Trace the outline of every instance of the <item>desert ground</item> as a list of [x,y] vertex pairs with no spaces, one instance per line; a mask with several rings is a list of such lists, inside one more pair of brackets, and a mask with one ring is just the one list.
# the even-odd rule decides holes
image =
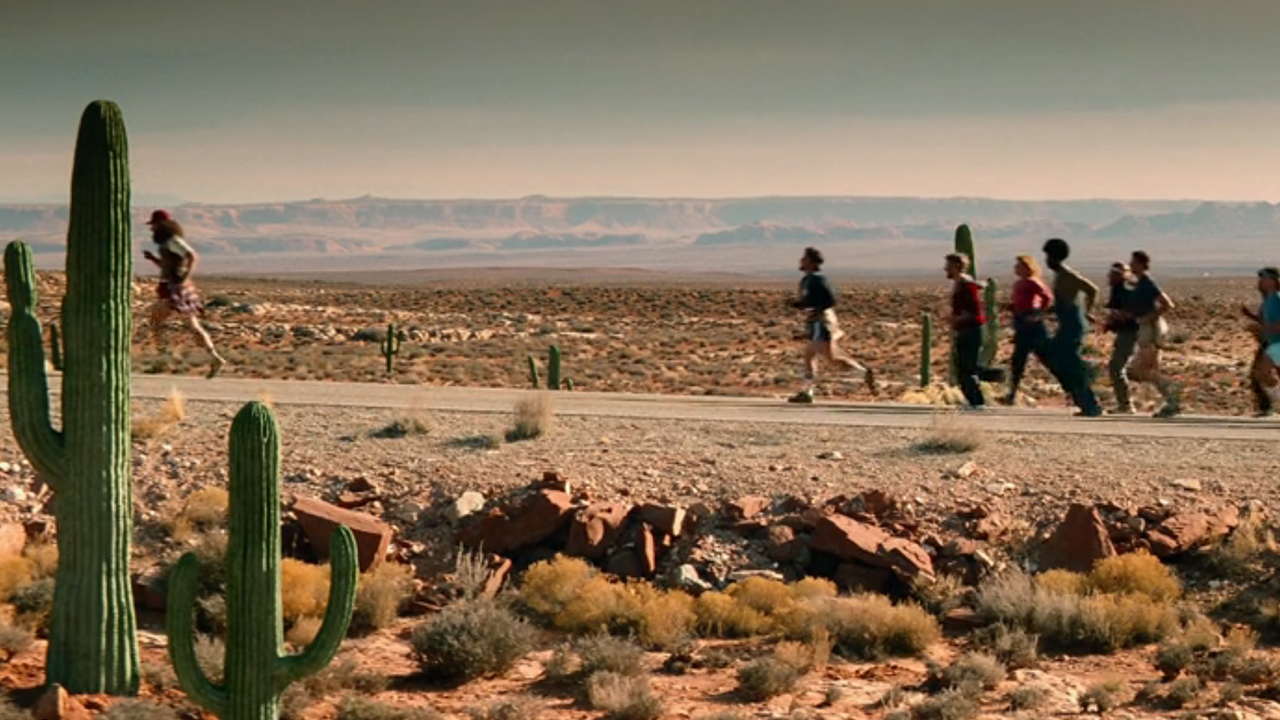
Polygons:
[[[840,285],[847,350],[877,368],[883,399],[940,403],[934,423],[920,430],[560,415],[556,393],[528,392],[527,404],[502,413],[308,406],[269,396],[283,435],[282,496],[318,498],[385,523],[393,538],[386,560],[363,576],[359,618],[330,670],[290,691],[281,717],[306,720],[381,718],[671,718],[1280,717],[1280,660],[1271,520],[1280,509],[1272,441],[994,432],[941,406],[944,393],[919,392],[920,316],[941,317],[944,288],[928,279]],[[558,344],[576,389],[785,397],[798,383],[797,318],[784,307],[791,284],[704,279],[701,285],[620,277],[558,283],[498,278],[415,283],[206,280],[207,321],[229,360],[227,376],[528,388],[527,355],[535,355],[545,379],[547,347]],[[105,717],[200,717],[169,671],[163,627],[165,573],[183,551],[196,551],[213,579],[198,614],[210,673],[220,662],[217,572],[225,546],[228,427],[240,404],[174,398],[134,402],[135,575],[144,659],[142,703],[90,696],[77,702]],[[25,528],[26,549],[0,563],[8,617],[0,684],[22,705],[43,681],[42,588],[47,592],[55,499],[35,476],[9,433],[7,409],[0,420],[0,471],[8,476],[3,520]],[[1186,385],[1188,411],[1229,416],[1251,412],[1244,373],[1253,348],[1237,309],[1257,295],[1244,279],[1170,282],[1177,309],[1169,364]],[[286,624],[291,649],[306,642],[324,605],[325,566],[293,512],[286,515]],[[171,355],[146,345],[141,322],[135,364],[139,373],[202,375],[206,357],[189,339]],[[591,564],[566,559],[592,514],[612,507],[619,517],[590,546]],[[829,379],[819,402],[872,399],[855,379]],[[377,346],[388,322],[407,333],[390,378]],[[1037,367],[1027,388],[1035,403],[1063,414],[1062,399]],[[1098,565],[1066,573],[1047,552],[1062,544]],[[61,277],[43,275],[42,312],[54,318]],[[933,375],[945,378],[945,341],[934,339]],[[136,308],[144,313],[151,288],[139,282]],[[550,520],[536,508],[564,500]]]

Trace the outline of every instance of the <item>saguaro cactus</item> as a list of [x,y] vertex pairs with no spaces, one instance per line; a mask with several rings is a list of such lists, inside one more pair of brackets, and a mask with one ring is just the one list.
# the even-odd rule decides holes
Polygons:
[[927,388],[931,383],[931,360],[932,326],[931,316],[927,313],[922,313],[921,323],[922,331],[922,340],[920,362],[920,388]]
[[60,372],[63,370],[62,353],[62,346],[57,323],[50,323],[50,361],[53,369]]
[[540,380],[538,368],[536,360],[532,355],[528,355],[527,358],[530,380],[533,389],[537,390],[540,386]]
[[10,242],[5,251],[5,276],[12,312],[9,323],[9,406],[14,436],[34,467],[55,490],[59,559],[46,662],[46,680],[75,693],[137,694],[140,678],[135,616],[129,570],[132,518],[130,420],[130,345],[132,336],[130,183],[127,139],[122,113],[114,103],[95,100],[82,113],[74,155],[66,261],[67,289],[61,312],[66,346],[61,431],[52,426],[41,326],[35,315],[37,283],[30,249],[23,242]]
[[386,337],[380,344],[380,353],[386,358],[386,374],[391,375],[394,370],[394,359],[401,347],[402,341],[402,335],[398,334],[394,324],[388,324]]
[[223,720],[277,720],[280,695],[292,682],[320,670],[331,661],[347,631],[355,600],[358,575],[357,552],[354,537],[347,527],[338,526],[331,541],[331,580],[329,600],[322,626],[312,643],[299,655],[284,655],[280,580],[281,542],[279,484],[280,455],[278,426],[270,410],[259,401],[246,404],[233,420],[230,441],[230,506],[227,581],[227,633],[223,685],[214,685],[203,675],[195,656],[193,620],[200,563],[194,553],[185,554],[170,575],[167,626],[170,657],[181,685],[191,698]]
[[549,352],[549,357],[547,381],[547,389],[552,390],[559,390],[561,385],[561,352],[557,345],[551,345]]
[[984,289],[984,298],[986,322],[983,329],[983,338],[981,354],[981,364],[985,367],[989,367],[994,363],[998,348],[1000,327],[997,300],[998,285],[994,279],[988,279]]
[[969,263],[969,274],[976,279],[978,276],[974,243],[971,231],[967,224],[961,224],[956,229],[954,243],[954,253],[967,256]]

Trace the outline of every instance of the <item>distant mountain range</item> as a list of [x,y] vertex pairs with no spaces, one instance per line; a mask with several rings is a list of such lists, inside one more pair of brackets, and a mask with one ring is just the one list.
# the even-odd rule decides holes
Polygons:
[[[552,198],[535,196],[508,200],[402,200],[371,198],[237,205],[185,204],[170,208],[198,248],[209,254],[419,254],[660,246],[768,246],[876,241],[949,239],[958,223],[969,223],[978,238],[1037,241],[1054,235],[1076,240],[1183,240],[1280,239],[1280,204],[1122,200],[1020,201],[974,198],[776,197],[732,199]],[[39,252],[59,252],[66,231],[67,207],[58,205],[0,205],[0,240],[25,239]],[[134,227],[141,241],[146,233],[145,220],[152,207],[137,207]]]

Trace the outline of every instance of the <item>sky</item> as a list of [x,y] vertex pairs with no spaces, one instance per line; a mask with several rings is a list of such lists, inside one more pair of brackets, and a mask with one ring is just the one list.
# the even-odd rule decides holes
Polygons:
[[0,1],[0,202],[65,202],[78,116],[88,102],[104,97],[120,104],[127,122],[135,197],[217,203],[244,203],[363,196],[429,198],[609,195],[711,197],[775,195],[977,196],[1028,199],[1100,197],[1280,201],[1280,2],[1261,0],[381,0],[334,3],[329,0],[118,0]]

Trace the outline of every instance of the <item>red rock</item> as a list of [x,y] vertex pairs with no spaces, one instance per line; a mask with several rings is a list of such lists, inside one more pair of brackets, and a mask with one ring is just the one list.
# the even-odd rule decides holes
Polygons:
[[92,715],[77,698],[68,694],[66,690],[55,683],[37,702],[33,710],[32,716],[33,720],[92,720]]
[[628,549],[613,553],[609,558],[606,565],[606,571],[620,578],[639,578],[644,576],[644,570],[642,561],[636,552]]
[[167,594],[165,588],[166,574],[157,566],[153,566],[136,573],[132,581],[132,587],[135,605],[149,610],[162,611],[167,610]]
[[841,515],[833,515],[825,518],[818,523],[810,540],[810,548],[829,553],[846,560],[852,560],[875,567],[892,569],[907,579],[933,576],[932,560],[923,547],[911,541],[893,537],[879,528],[865,524]]
[[991,541],[999,538],[1005,534],[1007,530],[1007,523],[1004,517],[998,513],[992,513],[973,522],[973,527],[972,534],[974,538]]
[[771,560],[781,563],[789,563],[795,560],[803,549],[803,542],[797,538],[794,529],[785,525],[775,525],[768,528],[766,538],[766,554]]
[[26,528],[20,523],[2,523],[0,527],[0,556],[20,556],[25,548],[27,537]]
[[353,493],[366,493],[375,491],[377,488],[370,480],[365,477],[356,477],[348,482],[346,486],[346,490]]
[[645,576],[651,576],[656,572],[657,564],[657,551],[652,530],[647,523],[641,523],[637,533],[637,549],[642,570]]
[[737,534],[745,536],[753,536],[764,532],[768,529],[769,525],[767,521],[762,519],[736,521],[727,528]]
[[393,535],[393,528],[370,515],[340,508],[314,498],[299,496],[295,501],[292,509],[318,559],[322,561],[328,558],[331,536],[338,525],[344,525],[354,534],[358,552],[360,572],[364,572],[380,563],[385,557]]
[[548,471],[543,474],[543,478],[532,486],[536,489],[557,491],[572,495],[572,490],[571,485],[569,481],[560,477],[558,473],[554,471]]
[[726,503],[726,513],[732,520],[749,520],[760,514],[769,507],[769,499],[757,496],[745,496]]
[[1203,513],[1181,513],[1168,518],[1148,534],[1153,553],[1159,557],[1165,557],[1181,554],[1207,545],[1229,533],[1238,521],[1238,513],[1233,516],[1229,514],[1214,516]]
[[621,532],[623,525],[631,510],[631,506],[618,503],[598,503],[579,510],[571,521],[566,551],[568,555],[594,560],[604,556],[612,546]]
[[569,519],[572,508],[572,500],[568,494],[553,490],[543,490],[529,496],[516,508],[495,508],[478,521],[471,524],[458,533],[458,540],[468,547],[481,549],[488,552],[502,553],[536,544],[556,533]]
[[866,490],[860,497],[864,510],[877,518],[883,518],[897,512],[898,504],[896,500],[880,489]]
[[687,513],[685,509],[678,507],[654,504],[644,504],[639,509],[640,517],[656,531],[678,538],[683,532],[687,517]]
[[352,492],[342,492],[335,501],[336,506],[345,509],[355,509],[369,504],[378,499],[375,495],[362,495]]
[[1090,571],[1098,560],[1117,555],[1105,525],[1096,509],[1090,506],[1077,503],[1070,507],[1065,517],[1041,549],[1041,564],[1044,569],[1058,568],[1082,573]]
[[513,564],[511,560],[497,555],[492,555],[487,559],[488,573],[480,594],[482,598],[491,599],[496,597],[512,568]]
[[836,571],[834,580],[839,588],[846,591],[856,593],[881,593],[885,591],[892,580],[893,572],[885,568],[867,566],[859,563],[842,563]]

